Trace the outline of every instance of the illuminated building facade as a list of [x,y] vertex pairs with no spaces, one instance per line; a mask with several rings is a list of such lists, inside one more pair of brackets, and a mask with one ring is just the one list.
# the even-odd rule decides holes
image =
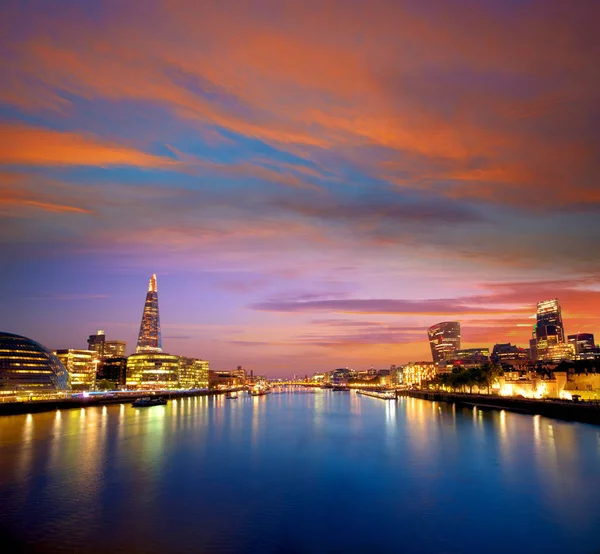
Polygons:
[[600,350],[595,343],[594,335],[590,333],[578,333],[567,336],[568,343],[572,345],[575,355],[575,359],[581,359],[594,358],[598,355],[600,355]]
[[534,328],[532,340],[535,339],[536,355],[536,359],[543,360],[551,360],[555,359],[558,352],[564,350],[556,346],[565,344],[565,336],[560,305],[557,298],[537,303],[537,309],[536,324]]
[[120,357],[125,356],[126,352],[126,341],[111,340],[113,341],[105,341],[103,358]]
[[199,359],[182,357],[180,360],[179,377],[179,388],[186,389],[209,388],[209,361]]
[[60,361],[50,350],[38,343],[26,337],[8,333],[0,332],[0,401],[8,401],[50,398],[70,391],[69,375],[66,369]]
[[71,384],[73,391],[87,391],[94,390],[95,386],[97,368],[99,361],[96,351],[90,350],[62,349],[64,350],[57,350],[55,354],[67,370],[69,374]]
[[160,324],[158,302],[157,280],[155,273],[150,277],[140,328],[136,350],[136,353],[158,353],[162,352],[162,345]]
[[402,370],[401,383],[409,386],[413,385],[420,386],[423,382],[431,380],[435,378],[438,372],[437,365],[435,362],[411,362],[408,364],[403,366]]
[[87,340],[88,344],[88,349],[97,352],[98,358],[102,359],[112,357],[120,357],[125,356],[126,350],[126,342],[117,340],[107,341],[103,330],[98,330],[96,335],[90,335]]
[[127,358],[127,369],[126,384],[128,389],[147,390],[155,390],[178,389],[179,385],[180,356],[178,356],[156,352],[142,353],[132,355]]
[[432,326],[428,330],[428,336],[432,354],[433,362],[439,363],[453,357],[456,351],[460,349],[461,343],[460,322],[442,322]]

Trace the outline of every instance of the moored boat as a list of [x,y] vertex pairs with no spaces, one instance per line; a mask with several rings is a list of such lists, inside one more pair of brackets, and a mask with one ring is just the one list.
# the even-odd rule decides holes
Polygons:
[[233,391],[229,391],[225,395],[227,399],[237,399],[238,397],[238,396],[237,392]]
[[137,399],[132,403],[132,407],[148,407],[162,405],[167,405],[167,399],[160,397],[141,397]]

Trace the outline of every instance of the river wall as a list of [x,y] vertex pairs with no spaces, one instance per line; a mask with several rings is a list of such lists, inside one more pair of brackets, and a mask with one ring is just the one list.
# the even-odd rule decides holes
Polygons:
[[593,403],[588,403],[554,400],[538,400],[488,395],[453,393],[442,391],[416,391],[399,391],[399,396],[407,396],[420,399],[453,403],[459,405],[493,409],[502,409],[521,413],[536,414],[548,417],[589,423],[600,425],[600,405]]
[[242,390],[242,387],[225,390],[217,390],[173,391],[147,392],[120,393],[116,396],[112,396],[91,395],[87,397],[81,397],[46,400],[27,402],[20,402],[0,403],[0,416],[9,415],[17,415],[67,409],[82,408],[96,406],[113,404],[130,403],[141,397],[146,397],[150,395],[170,399],[182,398],[196,396],[207,396],[221,394],[225,394],[226,392]]

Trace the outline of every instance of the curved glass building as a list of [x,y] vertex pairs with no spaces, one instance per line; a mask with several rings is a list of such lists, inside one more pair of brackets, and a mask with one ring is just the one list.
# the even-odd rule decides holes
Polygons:
[[428,330],[428,336],[433,360],[436,364],[442,362],[453,356],[457,350],[460,350],[461,345],[460,322],[442,322],[432,326]]
[[10,333],[0,332],[0,399],[18,399],[18,397],[37,398],[47,398],[61,392],[67,392],[70,388],[68,372],[59,360],[51,351],[40,344],[28,338]]

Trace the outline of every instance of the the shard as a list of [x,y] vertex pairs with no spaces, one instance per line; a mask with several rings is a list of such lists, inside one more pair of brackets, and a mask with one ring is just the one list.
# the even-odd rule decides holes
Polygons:
[[137,345],[135,353],[156,352],[162,352],[162,345],[158,303],[158,296],[156,275],[154,274],[150,277],[141,323]]

